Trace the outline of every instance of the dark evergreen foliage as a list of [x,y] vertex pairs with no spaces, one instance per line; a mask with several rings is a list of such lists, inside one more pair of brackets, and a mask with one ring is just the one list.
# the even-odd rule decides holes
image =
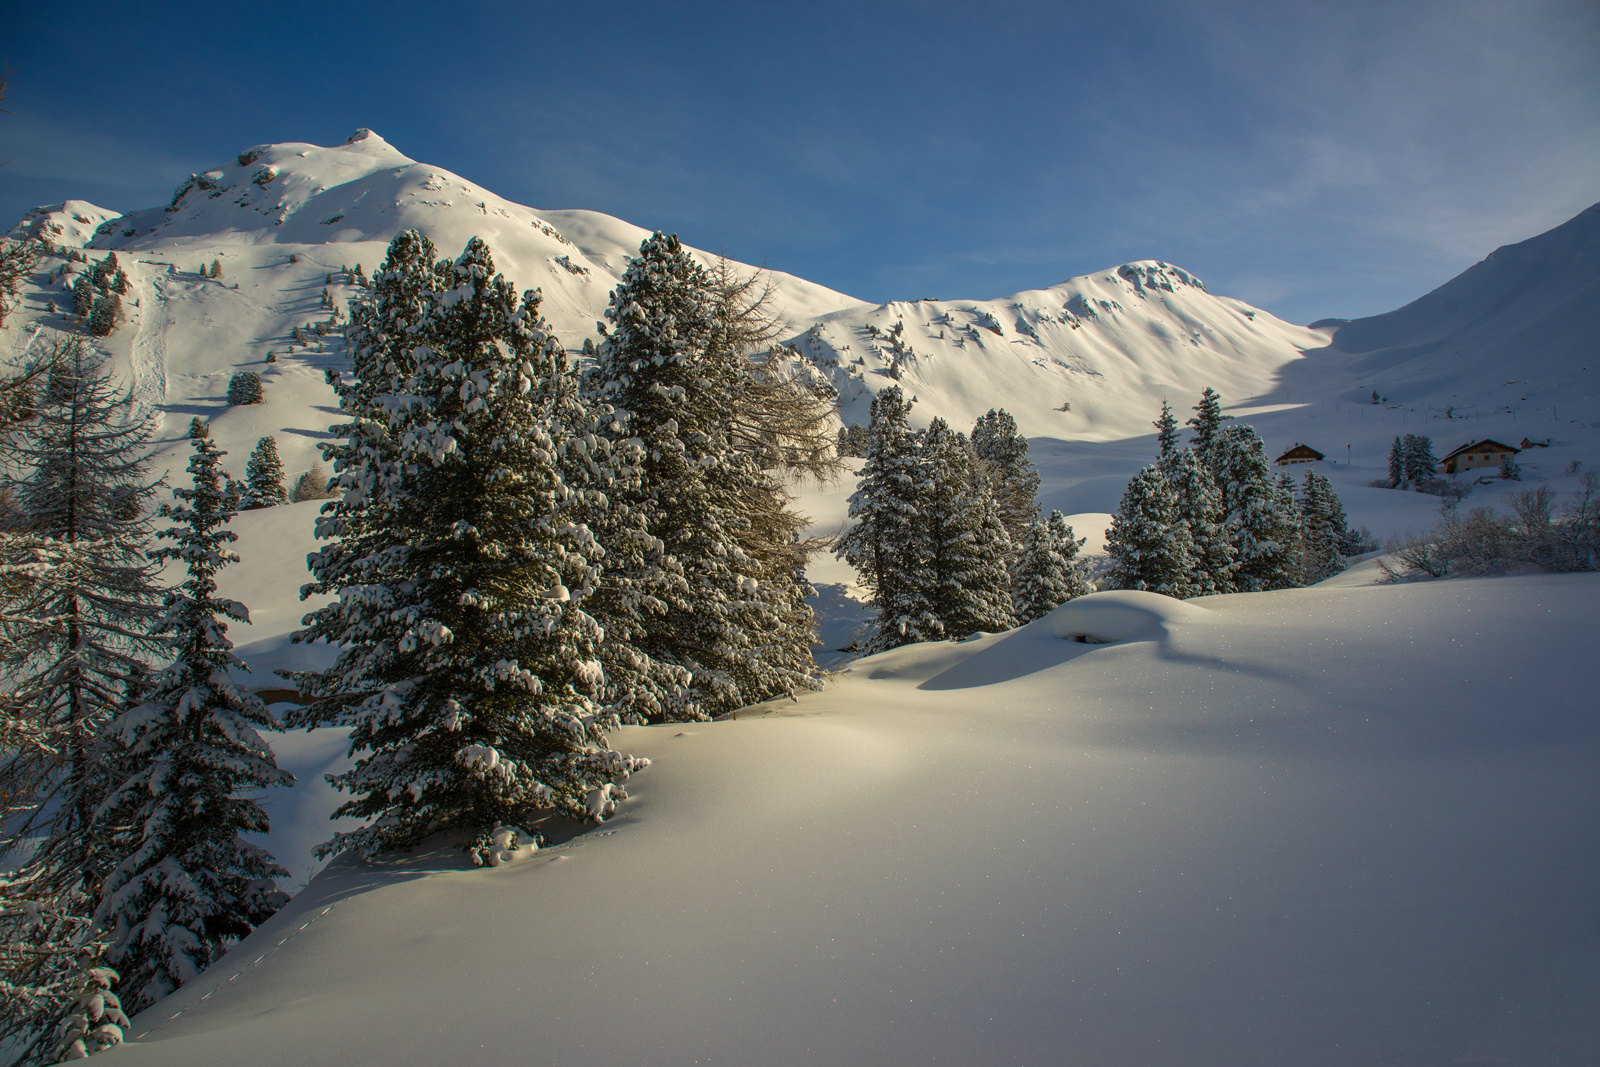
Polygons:
[[1151,465],[1144,468],[1128,483],[1107,535],[1107,550],[1113,562],[1108,582],[1110,588],[1150,591],[1181,598],[1190,594],[1188,575],[1192,565],[1192,551],[1187,528],[1178,513],[1178,500],[1158,466]]
[[739,342],[741,330],[710,278],[673,236],[657,234],[645,240],[614,293],[606,315],[610,326],[597,352],[592,385],[595,400],[616,409],[609,433],[616,444],[637,439],[644,449],[638,484],[614,494],[620,505],[641,517],[656,546],[608,569],[597,608],[605,625],[651,661],[690,672],[687,693],[640,690],[653,718],[699,718],[818,684],[810,650],[813,620],[804,599],[813,592],[800,576],[808,547],[797,540],[805,522],[790,508],[788,494],[772,472],[762,469],[760,429],[740,426],[753,371]]
[[112,939],[107,959],[120,972],[123,995],[135,1010],[148,1006],[199,974],[288,900],[273,881],[288,874],[262,847],[241,839],[241,834],[266,832],[269,821],[253,791],[292,782],[257,731],[278,725],[262,701],[230,678],[229,669],[246,669],[233,653],[226,620],[245,621],[245,606],[217,597],[216,572],[239,558],[225,546],[236,538],[225,526],[232,517],[220,467],[221,453],[200,426],[192,434],[191,487],[172,490],[178,502],[161,513],[178,524],[158,534],[174,543],[150,553],[153,560],[184,563],[188,578],[165,597],[165,614],[158,627],[173,658],[151,681],[148,698],[120,713],[108,731],[117,742],[117,783],[96,814],[97,825],[119,860],[103,885],[98,917]]
[[1166,463],[1180,448],[1180,437],[1176,419],[1167,401],[1163,399],[1161,415],[1153,424],[1157,431],[1158,462]]
[[[426,243],[412,233],[393,243],[370,304],[358,310],[352,378],[339,384],[349,422],[333,450],[342,497],[318,527],[340,539],[311,560],[316,580],[306,591],[339,591],[341,599],[313,613],[301,640],[324,637],[343,647],[332,670],[299,678],[315,701],[295,721],[348,724],[357,765],[333,780],[354,797],[338,813],[369,820],[324,847],[370,852],[407,844],[443,827],[467,828],[474,859],[491,862],[545,811],[598,820],[611,815],[628,775],[645,763],[610,750],[605,734],[619,719],[605,707],[604,631],[585,606],[596,591],[605,550],[582,519],[602,504],[603,486],[627,484],[627,474],[594,429],[562,348],[539,317],[536,291],[517,299],[477,238],[454,264],[430,265]],[[376,360],[390,348],[404,349],[400,362]],[[588,482],[567,477],[574,469],[586,470]]]
[[1073,529],[1059,511],[1052,511],[1046,520],[1035,520],[1018,550],[1013,569],[1013,611],[1018,623],[1027,623],[1041,617],[1067,601],[1092,591],[1075,556],[1086,539],[1074,537]]
[[872,399],[868,446],[858,488],[849,501],[849,517],[855,521],[840,537],[835,552],[857,569],[872,598],[874,617],[864,651],[873,652],[942,636],[933,625],[932,610],[925,593],[931,583],[926,562],[919,553],[924,487],[927,480],[920,433],[909,425],[910,405],[899,386],[890,386]]
[[1221,415],[1220,396],[1211,388],[1207,386],[1193,410],[1197,413],[1186,423],[1195,429],[1192,448],[1201,460],[1209,464],[1209,456],[1213,439],[1225,421],[1233,417]]
[[89,320],[90,333],[95,336],[107,336],[115,329],[121,314],[121,304],[120,297],[113,293],[103,293],[95,298]]
[[246,482],[241,506],[246,509],[256,509],[285,503],[287,498],[284,485],[284,473],[274,437],[266,436],[259,439],[247,462],[246,471]]
[[985,468],[984,473],[991,488],[1006,530],[1014,544],[1020,544],[1038,515],[1036,499],[1040,483],[1039,474],[1029,458],[1027,438],[1018,433],[1014,418],[1006,411],[992,409],[975,424],[971,438],[971,448]]
[[254,371],[238,371],[231,377],[227,392],[227,400],[230,405],[239,406],[261,403],[263,399],[262,379],[259,373]]

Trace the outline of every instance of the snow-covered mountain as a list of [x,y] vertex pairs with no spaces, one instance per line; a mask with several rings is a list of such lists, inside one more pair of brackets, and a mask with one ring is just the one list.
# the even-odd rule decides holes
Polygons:
[[[867,303],[785,273],[771,276],[801,372],[836,389],[844,421],[866,422],[869,398],[896,380],[917,400],[917,421],[940,415],[963,427],[993,406],[1011,410],[1023,431],[1039,441],[1117,447],[1145,437],[1164,397],[1182,412],[1205,386],[1216,388],[1237,413],[1250,413],[1273,448],[1313,437],[1331,454],[1313,407],[1364,401],[1375,388],[1393,405],[1338,430],[1351,463],[1378,462],[1392,427],[1441,416],[1506,416],[1507,428],[1485,423],[1484,431],[1519,437],[1534,409],[1571,400],[1561,423],[1594,422],[1593,339],[1600,329],[1599,206],[1545,235],[1505,249],[1408,307],[1374,319],[1295,326],[1240,301],[1216,295],[1181,267],[1157,261],[1131,263],[999,299]],[[340,357],[333,342],[287,353],[291,331],[324,317],[323,288],[341,305],[354,293],[340,267],[377,264],[395,234],[416,227],[451,255],[475,235],[488,240],[500,269],[520,287],[542,289],[545,313],[571,350],[595,335],[614,285],[647,231],[596,211],[536,209],[512,203],[442,168],[414,162],[371,131],[360,130],[342,145],[279,144],[251,147],[178,185],[170,203],[120,216],[77,200],[33,211],[11,231],[118,254],[133,283],[124,325],[103,342],[147,401],[167,413],[166,439],[176,447],[191,415],[206,414],[222,446],[237,455],[263,433],[277,433],[290,469],[309,467],[332,411],[322,371]],[[63,303],[70,275],[33,288],[0,334],[0,351],[21,352],[36,325],[67,325],[46,306]],[[230,375],[243,367],[262,371],[269,402],[249,408],[228,408],[222,400]],[[1110,510],[1104,488],[1127,477],[1123,464],[1094,492],[1059,501],[1070,510]],[[215,281],[199,271],[215,259],[224,273]]]
[[[214,414],[223,446],[233,452],[266,431],[300,436],[286,462],[308,466],[332,396],[320,383],[330,349],[283,358],[292,330],[324,316],[320,296],[333,272],[332,295],[341,305],[353,292],[338,272],[343,265],[375,267],[392,237],[410,227],[430,235],[443,254],[454,254],[475,234],[489,242],[499,268],[520,287],[542,289],[545,313],[570,349],[595,335],[612,289],[647,230],[593,211],[540,210],[513,203],[441,168],[413,162],[371,131],[360,130],[343,145],[276,144],[253,147],[180,183],[169,204],[120,215],[76,201],[31,213],[13,233],[44,233],[57,243],[118,252],[135,287],[124,326],[105,341],[150,401],[173,414],[166,431],[175,443],[192,414]],[[1269,390],[1284,366],[1326,343],[1326,334],[1284,323],[1239,301],[1211,295],[1191,274],[1168,264],[1144,261],[998,300],[894,302],[875,306],[781,272],[772,272],[777,302],[807,375],[830,382],[839,391],[844,419],[865,422],[867,399],[898,376],[925,421],[937,413],[965,425],[993,406],[1008,407],[1030,435],[1111,441],[1143,433],[1162,397],[1188,398],[1209,384],[1238,399]],[[224,410],[221,399],[233,370],[262,369],[272,398],[265,410]],[[19,332],[38,322],[65,325],[43,311],[52,295],[59,304],[70,277],[30,295],[8,328],[14,352]],[[220,282],[199,275],[214,258],[223,268]],[[268,351],[279,354],[277,364],[262,366]]]

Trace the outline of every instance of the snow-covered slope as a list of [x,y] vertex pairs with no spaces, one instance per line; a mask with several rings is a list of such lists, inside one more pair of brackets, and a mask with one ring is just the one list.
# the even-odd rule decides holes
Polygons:
[[[824,692],[742,713],[736,722],[624,730],[617,745],[652,758],[621,818],[507,868],[470,872],[445,845],[368,863],[340,860],[217,966],[135,1020],[136,1045],[113,1053],[115,1063],[428,1065],[474,1061],[684,1064],[1108,1064],[1591,1063],[1600,1057],[1600,942],[1594,931],[1594,886],[1600,877],[1597,664],[1587,651],[1600,603],[1600,576],[1578,574],[1239,595],[1179,603],[1149,594],[1096,594],[1012,633],[908,648],[857,662]],[[297,790],[297,802],[274,801],[275,847],[308,840],[331,797]],[[285,759],[309,782],[334,754],[301,735]]]
[[60,204],[36,207],[24,215],[6,236],[13,239],[38,238],[57,244],[78,247],[87,245],[101,226],[119,217],[118,213],[104,209],[80,200],[68,200]]
[[1169,264],[1147,260],[997,300],[895,302],[875,307],[846,309],[823,317],[794,339],[795,346],[835,373],[846,420],[866,423],[869,398],[897,378],[906,393],[919,399],[918,422],[939,414],[958,427],[968,426],[992,407],[1006,407],[1026,435],[1105,441],[1145,435],[1164,397],[1183,408],[1208,385],[1236,400],[1270,392],[1285,366],[1326,343],[1326,333],[1288,324],[1240,301],[1211,295],[1197,278]]
[[[163,464],[181,471],[186,424],[196,414],[212,419],[214,438],[240,462],[259,435],[275,433],[290,472],[309,468],[334,412],[323,372],[339,359],[336,339],[287,354],[292,331],[328,316],[320,301],[324,287],[341,307],[357,292],[338,271],[345,266],[376,267],[394,235],[413,227],[430,235],[443,255],[456,255],[474,235],[489,241],[498,268],[522,288],[541,288],[546,315],[573,350],[594,334],[612,289],[648,231],[594,211],[539,211],[512,203],[445,170],[413,162],[370,131],[360,130],[344,145],[324,147],[298,143],[256,146],[181,183],[169,204],[121,215],[77,201],[29,213],[12,234],[40,233],[61,247],[88,246],[94,259],[115,250],[134,287],[124,301],[126,322],[101,343],[143,399],[165,414]],[[32,344],[35,327],[65,329],[69,323],[47,306],[70,307],[71,275],[26,289],[20,311],[0,331],[0,351],[16,356]],[[808,318],[857,306],[861,302],[777,271],[771,276],[786,315]],[[258,370],[266,381],[267,403],[251,408],[227,408],[224,398],[229,377],[240,369]],[[223,272],[217,281],[200,274],[215,259]]]
[[1349,357],[1346,365],[1395,400],[1450,395],[1460,408],[1537,408],[1568,404],[1575,414],[1600,399],[1600,207],[1598,203],[1557,228],[1517,244],[1501,247],[1457,277],[1408,305],[1386,314],[1336,325],[1331,349]]

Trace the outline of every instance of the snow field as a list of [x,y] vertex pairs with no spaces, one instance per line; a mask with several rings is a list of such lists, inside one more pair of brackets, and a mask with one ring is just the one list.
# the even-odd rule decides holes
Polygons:
[[[116,1053],[129,1062],[425,1064],[475,1058],[671,1063],[953,1062],[1218,1063],[1482,1062],[1539,1050],[1520,1062],[1585,1063],[1600,1049],[1592,1007],[1600,961],[1591,918],[1600,847],[1591,823],[1599,793],[1593,663],[1585,658],[1600,576],[1523,577],[1217,597],[1186,603],[1098,593],[1016,632],[906,648],[851,664],[827,691],[742,712],[736,722],[623,730],[617,747],[653,759],[619,819],[503,871],[470,872],[445,848],[368,864],[339,860],[217,968],[134,1021],[142,1043]],[[1055,631],[1130,610],[1154,621],[1105,646],[1058,639]],[[277,942],[312,918],[316,934]]]

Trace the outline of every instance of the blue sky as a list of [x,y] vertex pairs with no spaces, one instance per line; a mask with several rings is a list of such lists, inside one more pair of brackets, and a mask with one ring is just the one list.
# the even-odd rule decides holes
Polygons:
[[0,41],[12,73],[0,137],[0,219],[71,196],[123,211],[166,201],[177,182],[258,142],[336,143],[366,125],[413,158],[450,169],[511,199],[542,208],[588,207],[872,300],[996,297],[1138,258],[1165,259],[1195,272],[1215,292],[1240,297],[1293,321],[1381,313],[1423,294],[1502,244],[1534,236],[1600,199],[1600,5],[1591,0],[1291,3],[692,3],[226,4],[7,4]]

